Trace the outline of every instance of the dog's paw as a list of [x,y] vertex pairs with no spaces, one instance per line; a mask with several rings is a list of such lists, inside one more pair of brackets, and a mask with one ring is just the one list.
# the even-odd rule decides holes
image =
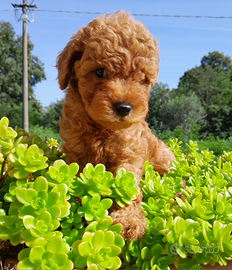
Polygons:
[[140,205],[129,205],[129,206],[122,208],[119,210],[113,211],[110,215],[113,221],[113,225],[118,223],[122,224],[122,230],[120,234],[124,239],[124,240],[128,239],[131,241],[138,239],[139,239],[145,234],[146,230],[146,221],[144,216]]

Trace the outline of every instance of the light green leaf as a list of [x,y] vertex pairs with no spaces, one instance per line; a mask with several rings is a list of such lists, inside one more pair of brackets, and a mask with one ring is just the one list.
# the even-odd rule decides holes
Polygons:
[[23,225],[24,223],[25,228],[29,230],[31,228],[35,228],[35,218],[33,216],[27,215],[28,216],[24,216],[23,221]]
[[6,138],[7,134],[7,126],[3,125],[0,125],[0,137],[2,138]]
[[97,231],[94,235],[92,241],[93,248],[94,250],[97,246],[99,249],[103,247],[103,245],[105,237],[105,233],[102,231]]
[[53,238],[48,242],[46,250],[49,250],[56,253],[56,252],[60,252],[62,248],[63,242],[61,237],[56,236],[56,237]]
[[69,166],[70,172],[71,173],[69,173],[71,177],[74,177],[77,173],[79,169],[79,165],[76,163],[71,163]]
[[99,270],[98,266],[96,264],[92,264],[86,269],[89,270]]
[[40,176],[36,178],[34,182],[34,189],[38,192],[42,190],[43,190],[47,191],[48,189],[48,183],[45,177],[41,176]]
[[79,254],[83,257],[87,257],[92,256],[92,250],[91,246],[89,242],[83,242],[79,244],[78,248]]
[[30,252],[29,257],[30,261],[34,264],[40,264],[42,260],[43,252],[44,254],[45,250],[42,246],[34,246],[36,247],[32,247]]

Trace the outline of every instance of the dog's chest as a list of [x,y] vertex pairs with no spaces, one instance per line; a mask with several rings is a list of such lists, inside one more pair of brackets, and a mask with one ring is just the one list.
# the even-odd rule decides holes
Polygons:
[[140,130],[130,129],[114,131],[105,131],[97,130],[93,133],[89,134],[89,136],[85,137],[88,143],[87,148],[85,152],[88,156],[88,161],[95,165],[99,163],[108,164],[115,164],[123,160],[126,160],[134,156],[141,157],[146,155],[147,149],[146,141],[143,136],[142,132]]

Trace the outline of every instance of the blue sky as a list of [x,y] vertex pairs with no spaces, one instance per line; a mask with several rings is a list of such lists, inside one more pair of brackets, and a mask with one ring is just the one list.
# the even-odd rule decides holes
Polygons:
[[[35,91],[35,96],[40,101],[43,106],[47,106],[51,103],[64,97],[64,93],[59,88],[57,80],[57,71],[55,67],[56,59],[57,55],[65,46],[73,33],[99,15],[95,14],[77,14],[61,12],[49,12],[44,10],[63,11],[96,12],[102,13],[113,12],[119,10],[125,10],[135,14],[178,15],[201,16],[232,16],[232,0],[116,0],[102,0],[98,1],[94,0],[27,0],[28,4],[32,3],[38,6],[38,10],[33,12],[34,18],[34,23],[28,23],[28,32],[31,40],[34,45],[34,49],[32,53],[38,57],[43,62],[47,79],[36,86]],[[167,84],[171,89],[177,87],[179,79],[186,71],[200,64],[201,58],[209,52],[217,50],[232,57],[232,19],[219,19],[172,17],[136,16],[135,19],[142,21],[152,34],[156,37],[159,42],[160,58],[160,68],[158,81]],[[11,23],[17,35],[22,35],[22,21],[17,21],[21,14],[20,10],[15,12],[10,3],[22,4],[23,0],[1,0],[0,5],[0,20],[7,21]]]

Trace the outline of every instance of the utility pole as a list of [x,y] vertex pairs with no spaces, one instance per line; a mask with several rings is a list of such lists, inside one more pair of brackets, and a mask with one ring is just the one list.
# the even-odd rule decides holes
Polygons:
[[28,104],[28,72],[27,53],[27,9],[27,0],[23,0],[23,13],[22,17],[23,23],[23,129],[28,132],[29,132],[29,123]]
[[[23,13],[21,16],[21,18],[23,22],[23,41],[22,46],[23,52],[22,50],[23,61],[22,59],[23,67],[23,83],[22,87],[23,99],[22,101],[23,105],[23,113],[22,111],[23,117],[23,129],[28,132],[29,132],[29,123],[28,104],[28,67],[27,54],[28,50],[27,41],[27,23],[28,19],[27,12],[28,8],[36,8],[36,6],[28,5],[27,4],[27,0],[23,0],[23,5],[14,5],[12,4],[14,8],[18,8],[18,7],[22,8]],[[30,21],[31,22],[34,20]]]

